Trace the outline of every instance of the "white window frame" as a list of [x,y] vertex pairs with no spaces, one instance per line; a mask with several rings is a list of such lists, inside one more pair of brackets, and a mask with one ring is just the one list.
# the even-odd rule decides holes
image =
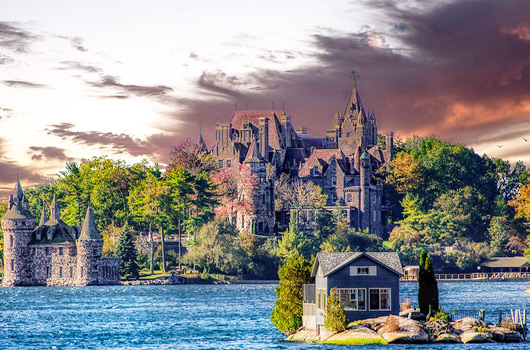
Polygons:
[[[350,266],[350,276],[377,276],[377,266],[373,265],[371,266]],[[360,268],[361,269],[368,269],[368,273],[359,273]]]
[[[367,300],[369,309],[371,311],[391,311],[392,305],[392,292],[391,288],[369,288],[368,296]],[[371,302],[370,297],[371,299],[371,291],[374,290],[378,290],[379,292],[379,308],[377,309],[372,309],[371,306]],[[382,309],[381,306],[381,291],[384,290],[388,291],[388,297],[389,295],[388,302],[389,308],[387,309]]]
[[[347,293],[349,296],[349,301],[351,302],[355,301],[355,308],[352,308],[348,306],[344,305],[345,307],[344,311],[366,311],[367,309],[367,301],[368,303],[367,297],[366,288],[342,288],[338,289],[338,296],[339,301],[341,301],[340,296],[341,293]],[[364,308],[359,308],[359,304],[358,293],[361,289],[364,293]],[[351,297],[353,291],[354,292],[356,297],[353,301]]]

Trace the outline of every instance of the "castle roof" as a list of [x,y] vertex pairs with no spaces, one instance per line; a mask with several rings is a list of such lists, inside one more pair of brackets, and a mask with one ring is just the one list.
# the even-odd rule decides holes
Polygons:
[[5,215],[1,219],[8,219],[12,220],[19,219],[33,219],[33,217],[29,211],[29,202],[24,194],[18,176],[17,181],[14,188],[13,192],[10,197],[9,208]]
[[50,220],[59,220],[60,218],[60,211],[56,196],[56,194],[54,194],[54,195],[51,206],[50,213]]
[[99,231],[96,225],[91,206],[89,206],[87,211],[79,239],[83,241],[92,240],[101,240],[101,236]]
[[277,116],[274,111],[268,110],[245,110],[243,111],[235,111],[235,112],[230,122],[231,127],[238,130],[243,130],[243,123],[250,123],[255,127],[259,127],[259,119],[264,117],[269,118],[269,124],[268,133],[269,141],[268,139],[269,146],[276,150],[282,149],[284,145],[280,135],[281,124]]
[[247,155],[245,159],[245,162],[260,162],[262,158],[259,152],[259,148],[257,143],[255,139],[254,139],[251,144],[247,153]]
[[45,224],[48,220],[48,219],[44,206],[43,207],[41,217],[39,224],[39,226],[41,226]]
[[299,172],[299,176],[309,176],[311,173],[311,169],[315,161],[319,163],[322,167],[324,172],[326,170],[330,160],[334,155],[337,160],[337,163],[341,166],[342,170],[346,172],[345,164],[342,164],[345,157],[340,149],[315,149],[309,157],[302,167]]

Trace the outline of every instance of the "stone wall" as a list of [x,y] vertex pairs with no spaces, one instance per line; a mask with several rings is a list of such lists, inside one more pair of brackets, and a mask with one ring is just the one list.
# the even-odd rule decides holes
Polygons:
[[97,283],[101,285],[105,285],[120,284],[121,280],[120,273],[120,268],[121,258],[117,257],[100,257],[98,264],[98,281]]

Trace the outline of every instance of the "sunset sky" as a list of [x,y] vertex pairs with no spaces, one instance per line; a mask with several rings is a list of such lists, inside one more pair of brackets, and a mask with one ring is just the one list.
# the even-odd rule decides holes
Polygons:
[[42,183],[64,168],[65,162],[105,155],[132,163],[144,159],[164,163],[170,148],[185,137],[197,138],[200,119],[207,144],[212,146],[215,121],[229,121],[236,102],[241,109],[271,109],[272,101],[279,111],[283,102],[295,126],[307,126],[311,135],[324,136],[324,129],[331,127],[336,109],[343,110],[351,87],[351,70],[357,71],[359,88],[365,107],[374,110],[380,132],[393,131],[399,136],[432,135],[472,147],[478,153],[530,164],[530,126],[530,3],[526,1],[391,1],[377,0],[355,1],[148,1],[114,0],[68,1],[64,0],[36,1],[2,0],[0,4],[0,196],[11,190],[18,173],[24,187]]

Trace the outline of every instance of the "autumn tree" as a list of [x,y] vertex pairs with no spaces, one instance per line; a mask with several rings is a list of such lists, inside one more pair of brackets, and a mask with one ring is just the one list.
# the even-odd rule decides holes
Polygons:
[[215,161],[212,155],[201,149],[200,145],[199,145],[187,137],[175,146],[171,148],[169,155],[169,163],[167,171],[172,171],[175,167],[180,167],[187,170],[190,174],[195,176],[204,172],[209,173],[215,171],[217,168]]
[[311,181],[303,181],[298,178],[293,178],[286,174],[282,173],[275,183],[274,191],[275,199],[275,208],[278,211],[284,208],[292,210],[297,213],[302,209],[321,209],[326,203],[328,196],[322,193],[322,189]]

